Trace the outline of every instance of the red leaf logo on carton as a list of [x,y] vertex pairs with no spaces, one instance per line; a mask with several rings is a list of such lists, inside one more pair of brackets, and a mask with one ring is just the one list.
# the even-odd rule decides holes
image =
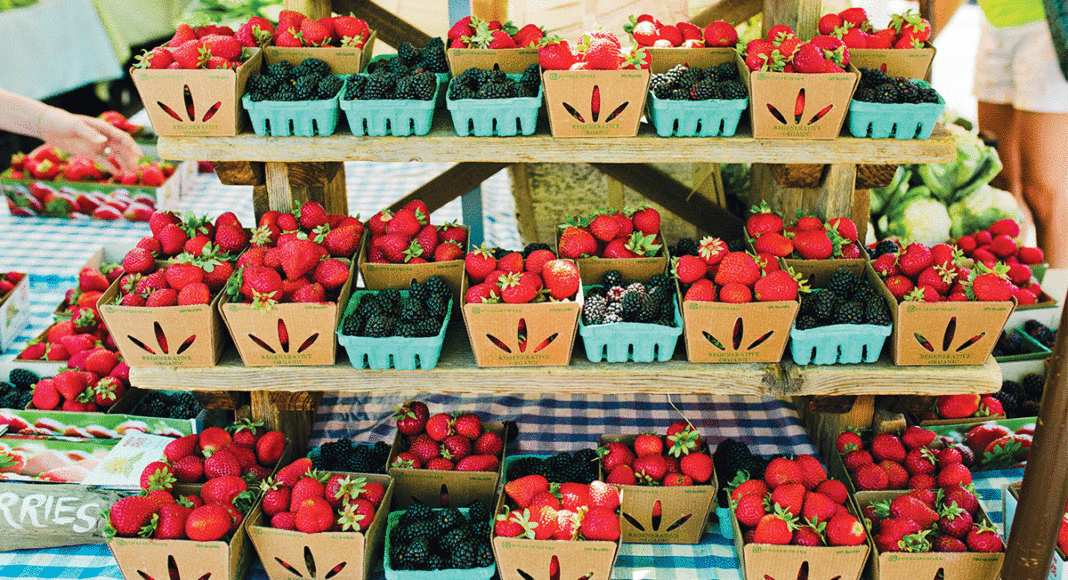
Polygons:
[[[315,560],[310,547],[305,546],[303,554],[304,556],[304,562],[307,574],[303,574],[295,568],[295,566],[275,556],[274,560],[296,578],[317,578],[317,568]],[[334,566],[321,577],[325,580],[329,580],[341,572],[346,567],[347,562],[342,561]]]
[[[662,505],[660,500],[656,500],[651,509],[651,514],[649,520],[650,525],[647,527],[641,524],[637,517],[627,512],[622,512],[623,518],[638,531],[644,532],[648,531],[657,532],[661,531],[662,519]],[[683,515],[665,529],[664,532],[670,532],[680,527],[684,524],[692,517],[693,513],[689,513]]]
[[[591,92],[590,105],[591,122],[596,124],[599,120],[601,111],[601,93],[598,85],[595,84]],[[567,112],[580,123],[586,124],[587,122],[583,115],[574,106],[567,102],[562,102],[562,105]],[[613,110],[613,112],[606,117],[603,122],[607,124],[619,117],[629,105],[629,101],[624,101]]]
[[[280,351],[286,353],[290,353],[290,343],[287,326],[284,320],[280,318],[277,321],[277,337]],[[258,346],[271,354],[278,354],[278,351],[263,339],[249,332],[248,337]],[[303,341],[296,351],[298,354],[302,353],[313,345],[320,336],[317,331]]]
[[[197,122],[196,117],[196,110],[190,88],[187,84],[183,86],[184,108],[189,122]],[[156,101],[156,105],[165,113],[179,122],[187,121],[171,107],[161,101]],[[200,122],[207,122],[216,114],[221,107],[221,101],[217,101],[205,112]]]
[[[165,355],[170,354],[169,344],[166,335],[158,321],[153,323],[155,341],[160,353]],[[152,355],[157,355],[156,351],[143,341],[130,334],[126,337],[138,347]],[[182,354],[192,346],[197,336],[194,334],[185,339],[174,353],[176,356]]]
[[[801,125],[805,116],[806,106],[805,89],[801,87],[795,100],[793,115],[794,120],[793,125]],[[834,104],[828,104],[809,118],[806,125],[812,125],[826,116],[833,108]],[[786,118],[770,101],[766,106],[770,114],[782,125],[791,125]]]
[[[741,349],[745,333],[744,324],[742,318],[738,317],[733,328],[732,339],[728,342],[731,346],[730,350],[737,351]],[[753,340],[743,350],[750,351],[758,347],[769,339],[775,334],[774,330],[763,333]],[[722,351],[728,350],[724,342],[707,331],[702,331],[702,335],[716,348]]]
[[[527,324],[525,318],[520,318],[517,327],[516,342],[519,353],[526,353],[528,342]],[[506,342],[490,334],[486,334],[487,339],[498,348],[508,354],[513,354],[513,350]],[[538,343],[533,352],[533,354],[539,353],[550,345],[559,337],[559,333],[557,332],[551,334]]]
[[[952,346],[955,335],[957,324],[957,317],[953,316],[947,323],[943,336],[941,347],[941,352],[949,352]],[[969,348],[985,337],[987,333],[984,331],[967,339],[952,351],[959,353]],[[919,345],[929,352],[935,352],[935,346],[928,339],[918,332],[914,332],[913,337]]]

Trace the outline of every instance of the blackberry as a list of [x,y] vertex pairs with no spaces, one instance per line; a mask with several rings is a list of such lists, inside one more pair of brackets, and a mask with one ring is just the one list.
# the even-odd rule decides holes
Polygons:
[[1019,404],[1019,417],[1036,417],[1040,410],[1040,402],[1035,400],[1025,400]]
[[495,260],[499,260],[503,258],[503,257],[507,255],[515,252],[514,250],[510,250],[502,248],[493,248],[492,253]]
[[316,469],[329,471],[338,470],[347,460],[353,454],[353,446],[351,441],[346,439],[333,440],[320,445],[318,456],[312,460]]
[[763,479],[765,470],[770,459],[755,455],[752,455],[742,460],[737,470],[747,472],[750,479]]
[[393,336],[396,331],[396,322],[395,318],[385,315],[376,315],[368,318],[364,331],[364,335],[376,338],[383,338]]
[[862,88],[858,88],[854,95],[853,99],[857,101],[872,102],[876,102],[876,93],[873,87],[864,87]]
[[670,100],[675,100],[680,101],[689,100],[689,91],[686,89],[673,89],[667,98]]
[[290,84],[282,84],[279,88],[270,98],[269,100],[290,102],[299,100],[294,86]]
[[413,322],[417,322],[427,317],[427,310],[423,301],[414,299],[407,300],[402,308],[400,316],[402,320]]
[[1036,373],[1030,373],[1022,378],[1021,383],[1023,390],[1024,398],[1027,399],[1039,401],[1042,399],[1046,378]]
[[642,297],[639,310],[636,319],[642,322],[652,322],[661,316],[661,302],[648,293]]
[[541,84],[540,69],[538,64],[532,64],[526,68],[522,74],[519,82],[531,93],[534,95],[538,94]]
[[845,302],[837,309],[834,320],[834,324],[852,324],[856,325],[865,323],[865,313],[863,304],[859,302]]
[[413,302],[424,302],[430,297],[430,292],[426,285],[417,281],[413,281],[410,286],[409,291],[409,298],[408,302],[405,306]]
[[603,282],[605,286],[610,288],[612,287],[623,286],[622,277],[620,272],[616,270],[612,270],[605,273],[603,277]]
[[583,323],[587,325],[592,325],[603,324],[607,304],[603,297],[595,296],[588,296],[582,310]]
[[658,86],[652,89],[654,95],[657,99],[666,100],[670,100],[674,89],[673,85],[668,85],[664,85]]
[[666,314],[670,313],[673,314],[674,296],[674,290],[668,286],[664,285],[658,285],[653,287],[649,294],[657,303],[661,311]]
[[460,82],[469,86],[477,90],[478,87],[485,82],[484,70],[472,67],[466,70],[457,77],[456,78]]
[[747,245],[746,240],[742,239],[733,239],[726,242],[729,252],[735,252],[746,251]]
[[488,541],[476,544],[476,552],[475,563],[476,567],[488,567],[494,565],[495,561],[491,545]]
[[892,324],[892,319],[885,302],[880,298],[865,302],[864,313],[865,319],[867,324],[886,326]]
[[443,278],[436,275],[431,277],[426,281],[425,285],[432,296],[442,296],[447,298],[450,296],[450,292]]
[[10,382],[21,389],[30,389],[40,381],[40,376],[33,371],[21,368],[15,368],[10,371],[8,378]]
[[1049,328],[1043,325],[1040,325],[1027,333],[1034,339],[1048,348],[1052,349],[1055,342],[1055,332]]
[[427,302],[427,311],[429,315],[439,322],[449,315],[449,301],[447,296],[437,295],[432,295],[430,299]]
[[930,87],[922,87],[918,89],[918,103],[934,103],[936,104],[940,102],[940,97],[936,90]]
[[802,293],[799,307],[798,316],[806,316],[814,317],[815,315],[816,293]]
[[302,101],[313,99],[317,94],[319,81],[319,77],[312,75],[307,75],[298,78],[294,86],[294,89],[297,99]]
[[1007,418],[1016,418],[1018,415],[1019,400],[1016,396],[1004,391],[998,391],[991,395],[1001,403]]
[[466,84],[456,82],[455,80],[450,84],[449,89],[448,96],[450,100],[475,99],[477,92]]
[[827,289],[842,297],[851,296],[856,293],[859,285],[863,283],[859,277],[851,271],[843,269],[837,269],[832,275],[828,284]]
[[737,66],[734,62],[723,62],[715,68],[714,79],[717,82],[721,82],[733,80],[737,80],[739,77]]
[[823,322],[830,322],[834,317],[839,305],[840,300],[834,292],[829,290],[823,290],[816,293],[815,304],[813,313],[815,318]]
[[657,287],[667,288],[669,291],[673,291],[673,280],[662,274],[655,274],[650,279],[646,286],[650,288],[650,292]]
[[885,254],[897,253],[901,249],[898,243],[892,240],[884,240],[877,243],[875,247],[875,256],[876,258]]
[[898,93],[898,103],[918,103],[919,94],[918,87],[911,82],[910,80],[903,77],[898,77],[893,81]]
[[409,93],[410,99],[428,101],[433,99],[436,88],[437,81],[433,74],[424,72],[410,77],[409,86]]
[[449,568],[448,560],[441,554],[431,553],[427,558],[424,564],[424,570],[440,570]]
[[745,443],[739,441],[728,437],[719,443],[712,455],[713,463],[717,473],[723,485],[730,482],[733,478],[738,469],[742,466],[743,462],[752,455],[748,447]]
[[327,76],[332,74],[330,66],[323,60],[315,58],[308,58],[301,62],[300,66],[320,76]]
[[732,80],[718,84],[715,98],[720,99],[734,100],[747,98],[748,93],[744,84],[736,80]]
[[337,96],[344,84],[344,82],[340,76],[336,75],[332,75],[323,78],[319,83],[317,89],[317,95],[318,99],[331,99]]
[[665,73],[664,72],[664,76],[669,80],[671,84],[677,84],[680,78],[688,69],[685,65],[677,65]]
[[696,241],[690,238],[680,238],[671,253],[674,256],[688,255],[697,256],[699,247]]
[[442,530],[447,531],[467,525],[468,521],[466,517],[456,508],[445,508],[437,513],[437,521],[438,525]]
[[642,302],[643,296],[639,293],[628,288],[624,293],[622,301],[622,313],[624,320],[632,320],[636,319],[642,307]]
[[290,63],[284,60],[270,65],[266,69],[264,75],[273,79],[276,84],[281,84],[286,81],[290,80],[293,67],[294,66]]
[[540,243],[532,243],[527,245],[526,245],[521,253],[525,260],[532,252],[539,250],[547,250],[552,251],[548,244]]
[[693,85],[703,80],[703,71],[700,69],[688,68],[679,76],[676,82],[677,87],[680,88],[689,90]]
[[432,73],[449,73],[445,50],[445,46],[443,40],[439,37],[435,37],[430,39],[422,50],[420,67]]
[[473,538],[469,538],[465,541],[460,543],[450,554],[450,567],[460,569],[470,569],[478,566],[478,556],[477,552],[478,546],[478,542]]
[[892,104],[901,102],[898,87],[893,83],[883,83],[885,84],[878,85],[875,90],[876,92],[877,102],[887,104]]
[[363,75],[349,75],[348,79],[348,83],[345,88],[345,92],[342,98],[345,100],[353,100],[357,99],[364,89],[368,81],[368,77]]
[[421,51],[413,46],[411,43],[405,42],[398,47],[398,56],[403,63],[409,66],[413,66],[417,64],[421,61],[422,57]]
[[455,527],[451,528],[439,537],[438,542],[438,546],[442,553],[450,553],[456,550],[462,542],[469,540],[471,536],[466,525],[463,527]]
[[667,76],[662,74],[656,74],[651,78],[649,88],[656,94],[660,90],[665,89],[669,90],[674,88],[671,80],[669,80]]
[[476,98],[481,99],[503,99],[511,97],[511,92],[507,86],[503,84],[493,83],[489,83],[482,86],[476,94]]
[[474,500],[465,506],[468,510],[468,519],[472,525],[483,523],[488,524],[492,516],[486,504],[479,500]]
[[398,524],[402,526],[406,526],[418,521],[428,520],[435,517],[433,510],[425,504],[419,503],[409,506],[399,519]]
[[795,325],[798,330],[805,330],[817,327],[819,324],[816,319],[816,318],[808,314],[803,315],[798,315]]
[[610,286],[606,292],[606,299],[610,307],[613,303],[617,303],[622,301],[625,290],[620,283],[620,285]]
[[402,569],[412,569],[416,570],[423,569],[431,553],[430,541],[424,537],[419,537],[410,541],[403,551],[401,561],[404,563]]
[[385,100],[390,98],[395,86],[395,80],[385,75],[374,75],[369,77],[358,98],[361,100]]
[[690,96],[691,100],[707,100],[715,98],[717,97],[716,87],[712,80],[703,80],[693,84],[690,88]]
[[377,300],[383,307],[385,313],[393,315],[398,315],[403,303],[403,298],[398,289],[387,289],[379,292],[375,295]]
[[566,453],[561,453],[551,456],[544,461],[549,473],[546,477],[551,483],[563,483],[568,481],[566,478],[571,466],[572,460],[571,456]]
[[544,459],[537,457],[528,456],[521,457],[511,462],[506,472],[506,481],[513,481],[532,474],[541,474],[544,470]]

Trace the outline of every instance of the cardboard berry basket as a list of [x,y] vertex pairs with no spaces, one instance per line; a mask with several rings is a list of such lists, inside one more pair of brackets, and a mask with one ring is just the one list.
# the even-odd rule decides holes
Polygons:
[[[1004,552],[992,553],[968,552],[929,552],[925,553],[895,552],[879,553],[869,529],[868,543],[872,553],[868,568],[868,575],[873,580],[913,580],[931,578],[942,578],[946,580],[995,580],[1000,577],[1000,573],[1005,556]],[[875,501],[894,498],[909,492],[905,490],[897,491],[869,492],[863,499],[857,496],[856,500],[860,510]],[[992,524],[980,501],[974,523]]]
[[447,48],[446,55],[451,76],[457,76],[470,68],[475,68],[489,70],[500,70],[508,74],[519,74],[524,72],[530,65],[539,63],[538,48],[488,49],[465,48]]
[[[622,534],[616,542],[576,540],[572,541],[554,540],[539,540],[520,538],[492,537],[492,545],[500,580],[554,580],[561,578],[611,579],[622,540]],[[500,493],[493,514],[508,513],[512,508],[506,504],[506,494]],[[626,501],[626,493],[621,490],[621,501]]]
[[900,49],[849,49],[850,63],[857,68],[879,69],[892,77],[904,77],[912,79],[925,79],[930,69],[936,50],[930,42],[925,42],[922,48]]
[[692,68],[706,68],[727,62],[735,60],[736,51],[732,47],[681,48],[677,47],[671,48],[645,47],[650,56],[650,69],[652,74],[663,74],[670,70],[677,65],[682,65]]
[[296,66],[308,58],[314,58],[324,61],[330,68],[332,74],[355,74],[363,72],[370,60],[377,35],[377,31],[372,31],[363,48],[349,47],[290,47],[268,46],[263,49],[265,61],[264,67],[284,60]]
[[552,137],[632,137],[637,135],[639,125],[644,111],[650,77],[650,70],[602,70],[572,71],[551,70],[543,72],[543,81]]
[[[579,266],[580,276],[583,285],[593,285],[602,284],[605,273],[615,270],[619,271],[624,281],[647,281],[654,275],[666,273],[669,262],[667,247],[662,234],[658,233],[654,242],[660,246],[655,256],[631,258],[579,258],[574,261]],[[556,241],[559,248],[559,234]]]
[[336,302],[308,303],[279,303],[266,310],[251,304],[246,304],[224,295],[220,298],[218,307],[245,366],[276,366],[333,365],[336,359],[337,341],[335,332],[348,301],[356,270],[349,260],[341,259],[349,265],[350,273],[346,282],[342,287]]
[[899,365],[980,365],[986,362],[1005,324],[1017,304],[1014,300],[1003,302],[983,302],[979,301],[926,303],[922,302],[902,302],[892,309],[893,329],[891,340],[894,364]]
[[[79,270],[87,268],[100,269],[102,265],[106,264],[121,265],[125,254],[135,246],[128,244],[110,244],[103,246],[93,254]],[[61,319],[70,318],[71,314],[71,306],[64,297],[64,300],[58,305],[52,314],[54,318]],[[67,279],[64,279],[64,287],[58,288],[64,291],[70,286],[67,286]],[[77,280],[74,285],[77,286]]]
[[[1005,487],[1003,491],[1003,506],[1005,538],[1010,534],[1018,504],[1022,486],[1022,482],[1014,482]],[[1068,557],[1060,546],[1055,545],[1047,576],[1047,580],[1068,580]]]
[[780,362],[785,349],[792,325],[799,309],[799,301],[734,303],[686,301],[680,287],[678,294],[682,314],[685,342],[688,361],[698,363],[765,363]]
[[119,293],[120,278],[115,280],[97,303],[98,309],[128,365],[133,368],[172,367],[215,367],[223,348],[225,332],[218,306],[224,293],[219,292],[210,304],[204,305],[157,307],[134,307],[117,305],[115,301]]
[[[668,486],[622,485],[616,486],[622,489],[621,520],[622,541],[629,543],[678,544],[699,544],[712,512],[718,487],[714,469],[712,479],[706,484],[687,486]],[[637,435],[604,435],[599,438],[599,448],[612,441],[622,442],[632,447]]]
[[242,55],[246,59],[237,70],[224,69],[172,70],[131,69],[131,76],[147,111],[155,133],[161,136],[235,136],[243,129],[246,120],[240,102],[248,77],[260,73],[262,56],[259,48],[245,48]]
[[16,338],[28,323],[30,302],[29,296],[30,282],[28,274],[23,274],[22,279],[5,295],[0,297],[0,352],[12,347]]
[[[389,289],[408,290],[413,281],[423,283],[433,276],[441,276],[452,293],[455,304],[461,303],[461,291],[465,268],[463,258],[445,262],[430,262],[423,264],[409,264],[373,263],[369,261],[371,238],[369,232],[362,243],[362,249],[359,256],[358,265],[364,286],[369,290],[382,290]],[[469,241],[470,235],[470,227],[462,226]],[[464,256],[469,248],[464,247]]]
[[[517,304],[498,303],[492,304],[463,304],[463,317],[477,365],[482,367],[547,366],[569,366],[578,328],[578,321],[584,301],[581,286],[572,301]],[[466,273],[461,294],[465,296],[470,282]]]
[[[252,548],[246,529],[247,517],[227,541],[200,542],[191,540],[168,540],[116,537],[109,541],[108,545],[124,577],[128,579],[193,578],[210,578],[214,580],[238,580],[243,579],[253,557]],[[251,513],[259,510],[258,501]]]
[[[768,578],[785,578],[806,577],[801,571],[807,571],[810,578],[837,578],[841,580],[858,580],[863,572],[870,552],[870,533],[868,542],[857,546],[808,546],[744,543],[743,536],[733,505],[730,512],[735,550],[739,557],[740,565],[746,580],[764,580]],[[852,515],[857,516],[857,509],[847,500],[846,507]],[[917,576],[909,579],[916,580]]]
[[494,505],[497,485],[503,476],[504,459],[507,455],[508,434],[504,424],[483,422],[484,431],[499,434],[505,443],[497,470],[492,472],[484,471],[444,471],[424,469],[412,469],[392,467],[393,462],[397,455],[406,450],[404,435],[397,431],[387,463],[387,469],[394,482],[393,509],[402,509],[417,503],[423,503],[433,508],[463,506],[477,499],[488,505]]
[[852,64],[842,73],[803,74],[762,71],[750,72],[739,55],[737,60],[738,68],[748,86],[751,101],[750,118],[754,138],[789,139],[834,139],[839,136],[854,91],[859,81],[860,75]]
[[392,480],[386,475],[360,475],[367,480],[380,483],[386,486],[386,493],[368,529],[364,532],[352,531],[333,531],[314,534],[308,534],[294,530],[283,530],[270,527],[270,520],[259,506],[248,515],[247,531],[270,580],[287,580],[293,578],[313,578],[319,575],[328,575],[335,580],[363,580],[370,578],[380,561],[393,492]]

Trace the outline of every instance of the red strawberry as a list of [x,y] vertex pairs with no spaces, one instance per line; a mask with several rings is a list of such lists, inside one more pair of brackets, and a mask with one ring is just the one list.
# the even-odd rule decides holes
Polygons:
[[874,436],[871,445],[871,452],[876,461],[889,460],[899,463],[904,462],[906,455],[905,449],[901,441],[897,436],[888,433],[884,433]]
[[581,282],[576,264],[569,260],[558,260],[547,261],[542,268],[542,279],[544,280],[545,288],[553,299],[560,300],[568,299],[578,291]]
[[953,485],[962,486],[966,486],[972,482],[972,476],[970,470],[962,464],[949,464],[939,472],[937,477],[939,486],[945,488]]
[[939,397],[936,401],[935,406],[937,415],[941,418],[951,419],[966,418],[975,415],[978,411],[981,398],[979,395],[945,395]]
[[978,552],[1000,552],[1004,548],[1002,540],[996,528],[984,522],[972,528],[967,535],[965,541],[968,547],[969,551]]
[[661,218],[659,212],[652,208],[644,208],[635,212],[631,217],[635,229],[646,235],[658,234],[660,231]]
[[738,35],[737,31],[733,26],[726,22],[721,20],[710,22],[703,31],[703,36],[706,46],[715,47],[732,47],[738,42]]
[[734,282],[750,287],[761,277],[761,271],[752,256],[744,252],[730,252],[720,261],[718,270],[715,276],[715,284],[722,285]]
[[698,452],[688,454],[679,459],[680,469],[683,474],[692,478],[695,484],[703,484],[711,480],[713,470],[712,461],[709,455]]
[[597,239],[585,229],[569,226],[564,230],[559,239],[558,244],[558,253],[561,258],[574,259],[593,256],[597,251]]
[[846,513],[840,513],[827,522],[827,526],[825,530],[827,537],[828,543],[833,546],[850,546],[863,544],[867,540],[867,535],[864,527],[857,518],[850,514]]
[[475,442],[473,447],[475,454],[490,455],[496,457],[500,457],[503,450],[503,441],[499,434],[491,432],[484,432]]
[[791,483],[800,483],[804,481],[804,476],[799,465],[794,460],[780,457],[771,460],[765,470],[765,481],[769,488],[773,490],[779,486]]
[[871,491],[885,490],[889,488],[890,480],[886,470],[879,466],[870,463],[859,466],[853,474],[854,481],[858,490]]
[[848,492],[846,486],[840,481],[829,479],[825,479],[816,487],[815,491],[824,495],[832,499],[836,503],[843,506],[848,499]]
[[779,508],[794,517],[801,516],[807,492],[802,484],[798,483],[788,483],[773,488],[771,492],[770,502],[778,510]]
[[496,471],[499,466],[499,459],[495,456],[483,454],[474,454],[466,457],[458,462],[455,467],[456,471]]
[[775,514],[766,514],[757,525],[755,530],[753,539],[754,543],[763,544],[775,544],[784,545],[790,543],[793,536],[790,525],[782,516]]
[[465,268],[466,272],[475,283],[484,281],[488,274],[496,269],[496,261],[491,251],[484,246],[468,253],[465,259]]
[[620,536],[620,524],[619,519],[613,511],[609,509],[601,507],[592,507],[582,519],[580,530],[584,538],[591,541],[605,541],[614,542],[618,540]]

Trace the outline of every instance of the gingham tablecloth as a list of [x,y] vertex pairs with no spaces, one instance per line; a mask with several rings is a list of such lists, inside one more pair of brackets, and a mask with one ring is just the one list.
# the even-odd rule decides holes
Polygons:
[[[421,397],[435,410],[474,409],[487,421],[515,420],[521,433],[509,453],[545,453],[593,446],[601,434],[663,430],[681,414],[701,429],[713,445],[727,436],[744,440],[758,454],[816,453],[791,404],[779,400],[744,397],[651,396],[647,395],[593,396],[523,393],[524,385],[514,385],[519,394],[493,397],[429,394]],[[83,263],[104,244],[133,243],[148,232],[147,225],[12,217],[0,211],[0,270],[28,271],[31,276],[31,322],[23,338],[33,338],[51,322],[50,314]],[[619,580],[741,580],[733,543],[709,531],[698,545],[623,544],[613,577]],[[392,441],[394,430],[389,416],[401,397],[326,394],[320,408],[312,437],[314,444],[344,436],[363,442]],[[123,576],[105,545],[88,545],[68,548],[0,553],[0,578],[46,578],[119,579]],[[346,166],[350,211],[367,217],[433,177],[448,164],[351,163]],[[251,188],[223,186],[213,176],[200,177],[184,194],[182,208],[211,216],[233,210],[244,223],[252,223]],[[506,175],[502,173],[484,183],[483,198],[486,238],[490,243],[504,247],[519,247],[513,204]],[[1002,522],[1000,488],[1022,476],[1022,470],[978,474],[975,483],[986,508],[996,523]],[[461,217],[460,206],[457,200],[432,215],[435,224]],[[248,576],[258,580],[267,577],[261,567],[254,565]]]

